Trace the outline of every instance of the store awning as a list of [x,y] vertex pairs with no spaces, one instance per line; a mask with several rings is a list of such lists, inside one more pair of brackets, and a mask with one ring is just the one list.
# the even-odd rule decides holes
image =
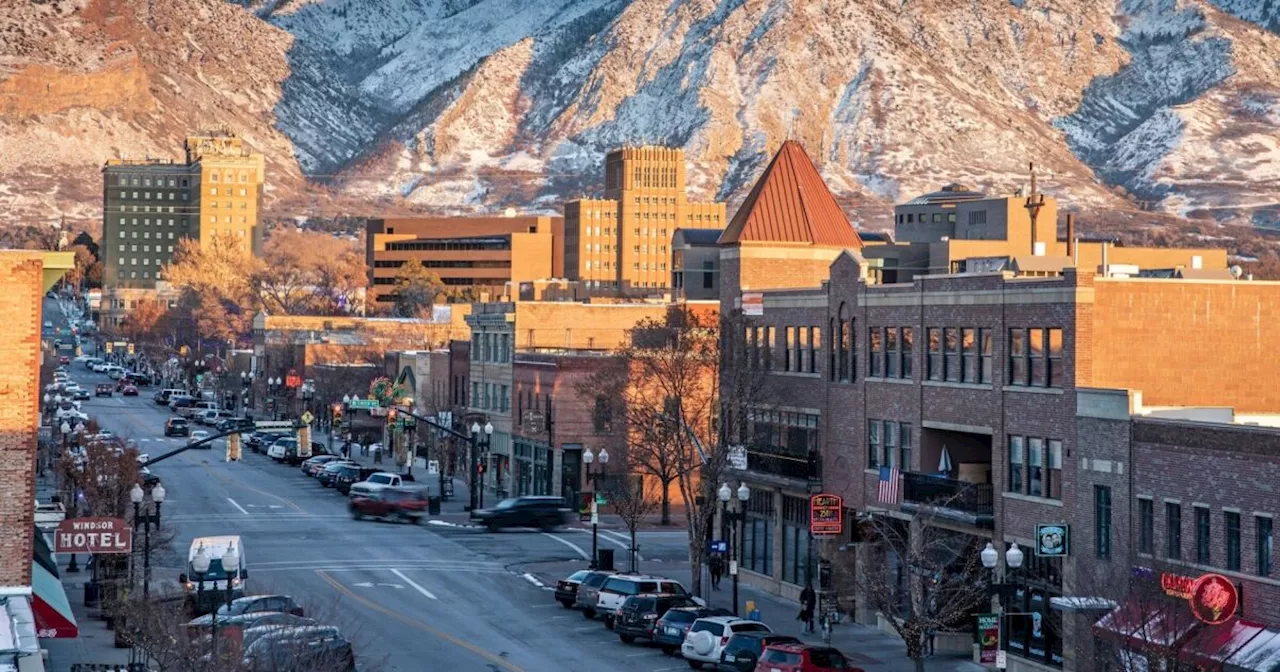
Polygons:
[[1208,671],[1222,670],[1226,660],[1248,642],[1266,631],[1265,626],[1240,619],[1233,619],[1220,625],[1204,625],[1182,645],[1180,658],[1195,665],[1200,669]]
[[1270,672],[1280,667],[1280,633],[1273,630],[1267,630],[1253,638],[1227,659],[1224,668],[1224,672]]
[[1152,610],[1153,604],[1142,604],[1138,601],[1128,601],[1098,621],[1094,626],[1095,634],[1131,649],[1141,651],[1153,647],[1159,650],[1166,650],[1186,637],[1198,623],[1189,610],[1174,609],[1168,604]]
[[78,627],[64,589],[59,579],[37,562],[32,561],[32,603],[37,629],[37,635],[41,638],[74,638],[78,636]]

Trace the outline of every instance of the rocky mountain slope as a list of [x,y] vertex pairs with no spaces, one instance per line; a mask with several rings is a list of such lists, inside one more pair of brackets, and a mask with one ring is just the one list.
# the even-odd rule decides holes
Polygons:
[[1280,225],[1280,3],[1262,0],[707,0],[50,0],[0,7],[0,140],[19,151],[0,153],[0,216],[66,211],[92,218],[100,190],[95,171],[108,155],[174,154],[188,129],[211,125],[235,127],[271,157],[271,211],[279,215],[516,207],[554,211],[562,198],[598,190],[603,152],[624,142],[685,146],[693,189],[700,197],[739,198],[773,150],[788,136],[803,141],[852,214],[868,226],[888,226],[888,205],[953,181],[1004,193],[1022,185],[1029,160],[1041,166],[1044,187],[1088,213],[1094,225],[1185,216],[1220,224]]

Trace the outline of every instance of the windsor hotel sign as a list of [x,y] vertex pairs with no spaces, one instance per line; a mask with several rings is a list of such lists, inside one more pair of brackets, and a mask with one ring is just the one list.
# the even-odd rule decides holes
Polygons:
[[132,531],[123,518],[85,518],[65,519],[56,527],[54,552],[59,553],[118,554],[130,553],[132,549]]

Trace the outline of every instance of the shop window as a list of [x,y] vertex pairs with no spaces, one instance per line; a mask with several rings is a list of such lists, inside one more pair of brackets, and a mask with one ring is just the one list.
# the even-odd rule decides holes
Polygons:
[[1139,553],[1152,554],[1154,543],[1154,516],[1153,503],[1151,499],[1144,498],[1138,500],[1139,508]]
[[1196,562],[1203,565],[1211,564],[1211,551],[1210,544],[1211,526],[1209,509],[1204,507],[1195,507],[1196,539]]
[[1165,506],[1166,512],[1166,538],[1167,544],[1166,553],[1169,560],[1178,560],[1182,559],[1181,518],[1181,505],[1173,502],[1167,502]]

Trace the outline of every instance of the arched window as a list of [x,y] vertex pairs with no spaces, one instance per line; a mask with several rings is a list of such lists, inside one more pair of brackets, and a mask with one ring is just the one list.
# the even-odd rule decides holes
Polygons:
[[837,368],[839,382],[850,382],[856,378],[856,367],[854,349],[854,321],[847,303],[841,303],[839,307],[835,341],[838,345]]

